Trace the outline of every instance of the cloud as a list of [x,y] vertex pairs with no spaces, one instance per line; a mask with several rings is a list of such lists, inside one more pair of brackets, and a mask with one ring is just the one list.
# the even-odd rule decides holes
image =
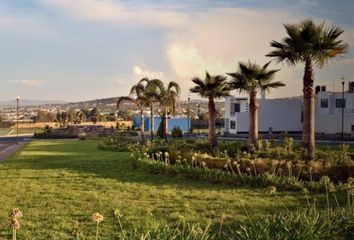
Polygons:
[[134,66],[132,69],[133,72],[136,77],[141,78],[147,77],[151,79],[155,78],[160,79],[164,77],[164,73],[160,71],[151,70],[147,70],[143,69],[142,68],[138,66]]
[[[239,61],[255,61],[259,64],[262,64],[273,59],[264,56],[271,50],[269,43],[273,40],[281,40],[286,34],[282,23],[296,23],[303,19],[303,16],[295,16],[289,11],[278,9],[275,15],[274,11],[264,9],[260,10],[249,10],[237,8],[219,9],[211,10],[206,14],[196,15],[193,21],[189,22],[184,25],[184,31],[175,31],[170,33],[167,38],[168,43],[166,49],[166,55],[174,74],[185,81],[181,84],[185,87],[184,91],[192,84],[190,78],[195,76],[204,77],[205,70],[209,71],[213,74],[223,74],[237,70],[237,65]],[[271,68],[282,68],[280,72],[276,74],[276,79],[284,82],[288,86],[274,90],[270,94],[271,97],[277,97],[299,95],[301,94],[302,84],[303,67],[300,63],[295,67],[290,67],[285,64],[278,64],[272,63]],[[330,64],[333,72],[338,72],[333,69],[343,68],[343,71],[350,73],[352,68],[344,59],[339,59]],[[346,41],[353,44],[353,29],[344,29],[346,33],[341,37]],[[321,74],[325,81],[329,82],[332,80]],[[315,69],[316,74],[321,70]],[[328,26],[333,23],[327,21]]]
[[11,80],[7,81],[10,82],[22,85],[24,86],[35,87],[43,85],[45,82],[46,81],[36,80],[29,80],[23,79],[25,80]]
[[130,9],[120,1],[108,0],[74,0],[76,1],[68,0],[37,0],[47,6],[57,9],[61,9],[72,17],[83,21],[87,21],[118,22],[126,21],[130,24],[134,23],[147,24],[151,24],[161,26],[174,26],[184,20],[185,15],[175,11],[169,10],[169,4],[164,5],[165,10],[161,10],[161,3],[159,7],[147,8],[142,4],[136,5],[131,9]]
[[61,9],[65,11],[69,14],[78,18],[88,20],[101,20],[111,21],[123,19],[127,17],[127,15],[124,8],[119,2],[115,2],[110,0],[74,0],[76,1],[68,0],[41,0],[39,1],[48,6],[53,6]]

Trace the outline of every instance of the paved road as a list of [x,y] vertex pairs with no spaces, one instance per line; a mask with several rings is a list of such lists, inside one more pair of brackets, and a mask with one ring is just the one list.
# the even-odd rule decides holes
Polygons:
[[[17,136],[0,136],[0,143],[16,143],[17,141]],[[29,141],[31,139],[32,135],[31,135],[25,134],[27,135],[21,135],[20,134],[19,139],[20,143],[22,141]]]
[[24,135],[19,137],[20,142],[21,143],[17,144],[17,138],[16,136],[12,136],[8,137],[9,136],[4,137],[0,137],[0,161],[4,160],[8,157],[15,153],[23,144],[31,140],[31,137],[26,135]]

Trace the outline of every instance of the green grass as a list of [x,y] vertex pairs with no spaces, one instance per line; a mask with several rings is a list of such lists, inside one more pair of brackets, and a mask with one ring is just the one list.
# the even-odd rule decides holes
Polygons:
[[[293,210],[305,205],[306,197],[297,192],[280,192],[272,196],[268,195],[265,189],[257,189],[235,188],[231,186],[193,181],[182,178],[171,178],[149,174],[133,168],[129,153],[123,153],[97,150],[98,141],[58,140],[34,141],[23,147],[21,151],[0,164],[0,182],[1,186],[0,203],[0,238],[10,239],[7,214],[12,207],[19,207],[25,216],[21,219],[22,226],[18,233],[18,239],[74,239],[75,232],[78,228],[87,239],[93,239],[95,227],[90,218],[94,212],[99,212],[105,216],[105,220],[101,224],[101,239],[115,239],[119,230],[118,222],[114,215],[114,210],[120,209],[123,213],[122,222],[125,228],[137,228],[148,229],[166,223],[175,224],[182,215],[185,220],[204,224],[218,221],[220,214],[226,214],[225,223],[236,222],[244,222],[247,218],[246,209],[251,218],[256,219],[261,216],[285,210]],[[324,195],[311,195],[317,198],[317,204],[321,206],[325,205]]]

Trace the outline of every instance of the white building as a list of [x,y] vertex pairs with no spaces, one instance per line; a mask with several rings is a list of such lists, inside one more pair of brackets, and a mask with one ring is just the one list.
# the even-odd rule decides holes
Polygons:
[[[332,92],[326,91],[326,86],[320,86],[316,87],[315,109],[315,129],[316,133],[323,133],[330,134],[341,133],[342,129],[342,107],[344,104],[344,116],[343,127],[344,133],[350,133],[354,132],[354,82],[350,82],[348,91],[344,91],[344,101],[342,98],[342,92]],[[265,99],[264,95],[259,101],[259,114],[258,118],[259,128],[259,132],[302,132],[302,97],[293,98]],[[249,125],[248,98],[236,97],[228,97],[225,102],[225,123],[224,132],[232,134],[243,133],[248,132]]]

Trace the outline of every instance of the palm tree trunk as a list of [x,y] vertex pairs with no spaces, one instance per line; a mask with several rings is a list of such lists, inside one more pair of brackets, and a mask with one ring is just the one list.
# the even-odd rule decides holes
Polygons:
[[145,128],[144,119],[144,112],[142,108],[140,113],[141,115],[141,143],[144,144],[145,142],[145,137],[144,132]]
[[249,143],[253,145],[256,148],[254,149],[258,149],[258,104],[256,96],[257,92],[256,91],[252,91],[250,94],[249,113]]
[[164,139],[167,144],[168,140],[168,115],[166,110],[164,114],[164,120],[163,118],[164,122],[163,126],[164,128],[163,127],[164,132]]
[[303,147],[306,151],[306,156],[305,156],[307,160],[311,160],[315,158],[315,120],[314,97],[314,92],[313,85],[314,87],[313,71],[311,59],[307,59],[305,63],[305,71],[303,79],[303,134],[302,138],[303,142]]
[[208,132],[209,144],[212,149],[217,146],[216,126],[216,117],[217,113],[215,105],[214,98],[213,97],[209,97],[208,108],[208,115],[209,113],[208,122]]
[[151,112],[150,119],[150,127],[151,137],[150,135],[151,139],[151,142],[153,142],[154,138],[154,111],[153,104],[151,104],[150,108]]

